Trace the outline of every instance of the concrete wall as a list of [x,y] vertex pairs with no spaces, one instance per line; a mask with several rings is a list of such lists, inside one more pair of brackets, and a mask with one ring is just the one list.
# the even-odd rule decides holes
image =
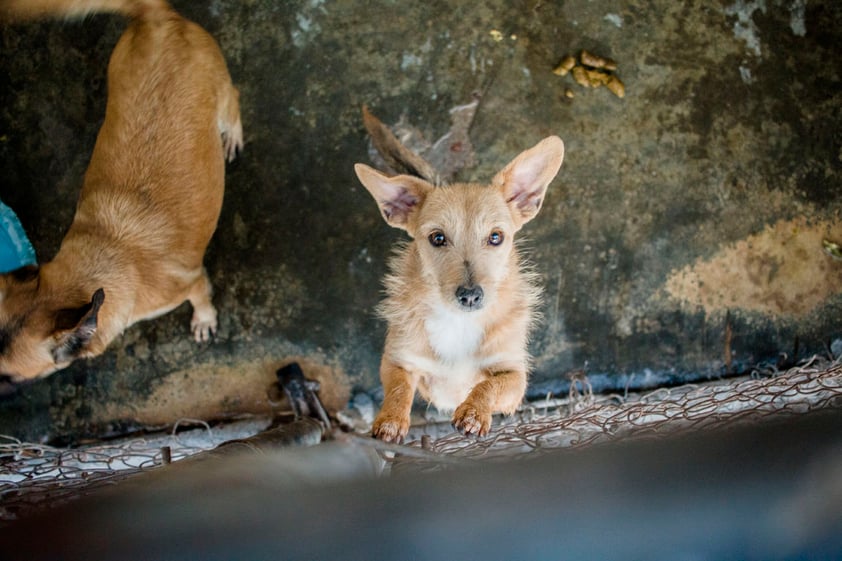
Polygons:
[[[839,30],[842,23],[842,6],[835,2],[521,1],[458,2],[213,0],[208,2],[174,1],[174,5],[217,37],[241,93],[246,146],[241,158],[229,166],[225,207],[206,260],[222,322],[217,342],[197,347],[188,336],[189,306],[132,328],[104,356],[77,364],[0,401],[0,433],[30,438],[118,432],[135,425],[164,425],[182,417],[215,418],[273,408],[267,396],[277,365],[303,358],[307,373],[322,379],[328,404],[341,408],[352,390],[375,391],[384,326],[373,314],[389,249],[402,235],[383,223],[375,206],[352,174],[353,163],[370,161],[359,111],[364,102],[388,124],[404,117],[433,141],[450,128],[448,110],[482,92],[482,101],[470,132],[477,164],[459,173],[462,180],[486,180],[520,151],[551,133],[566,140],[567,158],[538,218],[525,228],[528,252],[545,284],[544,322],[534,335],[533,393],[562,388],[565,372],[582,367],[601,386],[715,375],[791,354],[822,352],[842,335],[842,264],[823,251],[822,240],[842,242],[842,155]],[[42,261],[52,258],[70,222],[78,189],[104,112],[106,60],[126,23],[119,17],[95,16],[83,22],[0,27],[0,198],[17,211]],[[560,59],[583,48],[615,59],[627,93],[622,100],[603,89],[587,89],[551,71]]]

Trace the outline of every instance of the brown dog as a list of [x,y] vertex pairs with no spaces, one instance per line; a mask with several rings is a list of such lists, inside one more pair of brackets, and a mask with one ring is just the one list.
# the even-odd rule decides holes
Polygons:
[[564,149],[561,139],[552,135],[518,156],[494,177],[490,185],[466,184],[434,186],[430,167],[409,151],[375,118],[366,112],[365,119],[373,141],[391,167],[406,174],[389,177],[361,163],[355,166],[357,177],[375,199],[387,224],[405,230],[413,239],[394,256],[385,282],[387,295],[379,310],[388,327],[380,372],[385,394],[383,405],[373,424],[373,435],[386,441],[401,441],[408,432],[411,408],[416,390],[439,409],[455,410],[451,421],[459,431],[481,435],[488,433],[494,412],[512,413],[522,401],[527,385],[527,338],[540,292],[533,275],[524,271],[513,239],[516,233],[539,212],[546,190],[562,165]]
[[211,287],[203,265],[203,255],[216,227],[223,199],[225,158],[231,161],[243,144],[237,89],[233,87],[223,58],[213,38],[199,26],[178,16],[165,0],[1,0],[0,18],[8,22],[42,17],[74,17],[104,10],[129,16],[130,24],[113,51],[108,69],[108,98],[105,117],[86,173],[74,220],[54,259],[37,267],[28,267],[0,277],[0,373],[13,382],[31,380],[61,369],[77,358],[97,356],[132,323],[166,313],[188,299],[194,308],[191,328],[196,341],[206,341],[217,329],[217,313],[210,300]]

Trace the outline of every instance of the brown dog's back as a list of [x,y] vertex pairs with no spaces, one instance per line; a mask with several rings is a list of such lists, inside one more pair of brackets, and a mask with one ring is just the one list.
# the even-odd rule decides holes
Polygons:
[[[228,80],[224,61],[212,39],[198,26],[163,8],[158,12],[133,20],[115,48],[109,64],[108,97],[105,121],[99,133],[86,176],[79,208],[73,227],[83,224],[90,206],[93,221],[105,215],[121,237],[139,237],[147,248],[165,260],[173,244],[182,247],[178,259],[187,263],[200,263],[206,246],[215,229],[223,196],[224,168],[223,147],[219,129],[219,108],[236,95]],[[208,72],[196,73],[195,68],[208,68],[217,79],[208,80]],[[103,205],[111,209],[104,213]]]

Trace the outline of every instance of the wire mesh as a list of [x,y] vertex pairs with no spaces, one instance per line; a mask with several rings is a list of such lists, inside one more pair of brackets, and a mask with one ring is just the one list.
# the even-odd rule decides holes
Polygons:
[[[638,438],[656,438],[685,432],[711,429],[738,422],[759,422],[768,417],[799,414],[830,407],[842,407],[842,362],[815,357],[785,372],[756,371],[753,376],[710,383],[663,388],[645,394],[595,395],[584,372],[573,373],[569,396],[529,403],[513,416],[497,420],[488,437],[470,438],[452,431],[448,418],[431,411],[421,423],[412,427],[408,445],[389,445],[364,437],[344,438],[345,442],[377,448],[390,470],[433,470],[474,461],[498,461],[525,458],[560,448],[578,448]],[[271,419],[255,419],[211,427],[202,421],[181,420],[169,433],[68,449],[23,442],[0,435],[0,522],[12,520],[32,510],[55,506],[144,472],[215,447],[224,442],[260,433],[271,423]],[[179,430],[192,423],[200,428]],[[364,434],[370,425],[356,428]]]
[[0,435],[0,521],[12,520],[29,511],[45,506],[56,506],[132,476],[213,448],[224,442],[258,433],[270,424],[268,419],[254,419],[212,427],[202,420],[183,419],[176,423],[168,434],[151,435],[141,438],[130,438],[74,448],[57,448],[41,444],[24,442],[12,437]]
[[765,417],[799,414],[830,407],[842,407],[842,362],[815,357],[796,367],[769,375],[756,371],[752,376],[720,382],[664,388],[640,395],[594,395],[583,372],[575,373],[569,397],[562,399],[550,399],[530,404],[492,428],[486,437],[469,439],[455,432],[436,438],[425,435],[410,442],[407,446],[424,448],[429,454],[388,454],[387,459],[393,468],[415,463],[436,467],[436,457],[493,460],[525,457],[560,448],[579,448],[608,442],[641,438],[656,438],[685,432],[711,429],[738,422],[761,422]]

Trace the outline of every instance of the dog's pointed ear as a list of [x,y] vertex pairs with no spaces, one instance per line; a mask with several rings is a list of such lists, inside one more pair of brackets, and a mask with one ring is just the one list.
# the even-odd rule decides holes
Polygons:
[[434,188],[431,184],[421,179],[407,175],[401,175],[389,177],[364,164],[355,164],[355,171],[360,181],[374,198],[378,205],[385,221],[391,226],[409,230],[412,218],[420,207],[430,190]]
[[75,360],[87,348],[96,332],[98,324],[98,314],[105,297],[104,289],[100,288],[94,293],[90,302],[78,308],[66,309],[56,312],[54,333],[57,343],[52,352],[55,364],[61,364]]
[[557,174],[562,164],[564,156],[564,144],[558,136],[550,136],[519,155],[494,177],[491,183],[501,189],[514,217],[518,228],[536,216],[541,207],[547,188]]

